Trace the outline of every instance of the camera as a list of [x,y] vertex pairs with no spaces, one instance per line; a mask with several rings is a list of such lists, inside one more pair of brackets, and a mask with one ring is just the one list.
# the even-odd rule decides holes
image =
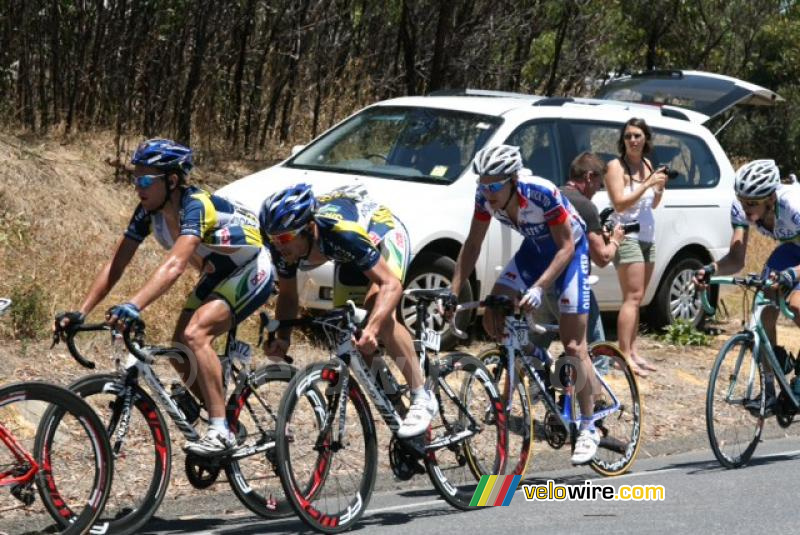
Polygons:
[[[612,207],[607,207],[600,212],[600,217],[601,225],[604,231],[609,233],[613,232],[616,223],[610,218],[614,211]],[[637,232],[640,230],[640,226],[639,222],[628,223],[622,224],[624,234],[628,234],[633,232]]]
[[666,175],[668,180],[676,179],[679,174],[677,170],[671,169],[668,165],[664,164],[662,164],[659,168],[663,168],[663,171]]

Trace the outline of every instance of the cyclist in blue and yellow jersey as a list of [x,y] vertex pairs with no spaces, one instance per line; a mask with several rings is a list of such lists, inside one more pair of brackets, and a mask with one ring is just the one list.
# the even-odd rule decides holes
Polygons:
[[[739,168],[737,172],[734,185],[736,197],[731,207],[731,221],[733,232],[728,253],[723,258],[704,267],[695,273],[695,283],[698,288],[704,288],[708,278],[714,275],[730,275],[741,271],[745,264],[749,229],[752,225],[762,234],[780,243],[770,255],[764,268],[764,275],[772,274],[784,289],[790,292],[787,299],[790,308],[795,314],[795,322],[800,325],[800,189],[797,184],[781,184],[780,171],[773,160],[755,160]],[[776,324],[778,311],[772,307],[764,311],[762,319],[769,339],[777,353],[785,350],[776,346]],[[766,410],[773,411],[776,402],[773,371],[769,369],[765,374]]]
[[[332,259],[335,264],[333,306],[342,306],[349,299],[362,300],[371,313],[355,345],[368,360],[377,350],[379,337],[400,368],[412,391],[412,403],[397,434],[402,438],[415,436],[425,432],[439,408],[431,393],[424,386],[424,381],[410,333],[395,317],[395,311],[402,295],[402,283],[410,257],[409,240],[405,227],[387,208],[368,199],[365,194],[354,189],[341,189],[316,198],[309,185],[298,184],[266,198],[259,216],[262,230],[271,245],[278,275],[277,319],[293,319],[298,314],[297,270],[311,269]],[[291,328],[278,330],[276,339],[265,348],[269,356],[284,357],[289,347]]]
[[[185,303],[174,332],[174,340],[189,348],[190,363],[170,360],[189,387],[204,403],[209,416],[209,429],[202,439],[187,444],[186,450],[202,455],[211,455],[228,451],[236,446],[236,438],[228,428],[225,415],[222,368],[211,342],[250,314],[267,300],[273,290],[274,274],[270,252],[263,244],[256,215],[229,201],[187,184],[186,179],[193,165],[191,149],[169,140],[156,139],[143,142],[133,155],[135,189],[140,201],[124,235],[117,244],[110,260],[97,276],[78,311],[59,316],[56,321],[63,327],[70,323],[81,322],[111,290],[120,278],[143,240],[152,233],[160,245],[169,251],[168,256],[149,278],[142,288],[126,302],[112,307],[107,314],[108,322],[126,326],[138,319],[142,310],[166,292],[192,263],[203,275]],[[196,368],[197,381],[191,380]]]
[[[588,282],[589,256],[584,224],[577,212],[552,182],[532,175],[524,168],[519,148],[515,146],[501,145],[478,151],[473,162],[473,170],[478,177],[474,214],[468,235],[460,251],[452,283],[451,306],[475,266],[492,217],[520,233],[524,238],[522,245],[503,270],[490,293],[516,298],[521,295],[520,306],[526,310],[537,309],[541,305],[544,291],[554,285],[558,298],[560,337],[567,356],[579,359],[579,376],[576,386],[582,416],[579,432],[572,458],[574,464],[588,463],[594,457],[600,438],[592,420],[593,408],[594,375],[587,348],[586,336],[590,294]],[[487,309],[483,318],[484,329],[492,337],[499,340],[503,336],[504,320],[499,311]]]

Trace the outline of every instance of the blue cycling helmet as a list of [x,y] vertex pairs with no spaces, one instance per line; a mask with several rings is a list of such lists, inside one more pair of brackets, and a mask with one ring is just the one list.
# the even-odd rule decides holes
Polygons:
[[309,185],[304,183],[300,183],[273,194],[265,200],[260,210],[259,219],[262,232],[268,235],[274,235],[300,229],[311,221],[317,208],[317,201]]
[[193,153],[191,149],[168,139],[153,139],[142,142],[136,150],[132,158],[131,163],[135,165],[141,165],[155,168],[165,171],[178,171],[184,175],[188,174],[191,170],[193,166]]

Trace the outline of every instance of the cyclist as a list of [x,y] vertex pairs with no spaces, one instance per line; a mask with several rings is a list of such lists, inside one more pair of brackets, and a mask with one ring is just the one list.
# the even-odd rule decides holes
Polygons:
[[[376,352],[379,337],[397,363],[411,389],[412,403],[397,433],[402,438],[417,436],[425,431],[438,410],[437,402],[425,385],[410,333],[395,317],[395,311],[402,295],[402,281],[408,266],[410,246],[405,226],[386,208],[368,199],[365,192],[350,188],[343,188],[317,198],[309,185],[301,183],[276,193],[265,200],[259,215],[262,230],[271,245],[278,275],[279,294],[277,299],[276,316],[279,320],[295,318],[298,312],[297,270],[311,269],[331,260],[335,263],[333,306],[342,306],[350,299],[362,300],[371,313],[356,343],[360,352],[368,358]],[[264,348],[271,357],[284,357],[290,344],[291,327],[278,330],[275,339]]]
[[[98,274],[79,309],[56,318],[56,330],[72,323],[80,323],[111,290],[120,278],[143,240],[150,234],[170,253],[138,292],[126,302],[110,307],[106,320],[124,328],[140,318],[141,311],[166,292],[192,263],[203,274],[185,303],[174,331],[174,340],[189,348],[189,362],[169,360],[187,385],[205,404],[209,417],[209,427],[204,437],[187,444],[186,450],[202,455],[210,455],[228,451],[236,446],[236,439],[226,423],[221,364],[212,345],[213,340],[244,319],[268,299],[273,287],[274,275],[270,252],[262,243],[256,215],[229,201],[187,184],[186,179],[193,166],[192,150],[171,140],[153,139],[140,144],[133,156],[135,189],[140,201],[123,236],[116,245],[110,260]],[[191,379],[196,368],[197,382]]]
[[[793,184],[781,184],[780,171],[773,160],[754,160],[740,168],[737,172],[734,185],[736,197],[731,207],[731,221],[733,232],[728,253],[718,261],[708,264],[696,272],[694,283],[700,289],[705,288],[705,284],[712,275],[728,275],[737,273],[744,267],[750,226],[754,225],[759,232],[781,243],[773,250],[765,265],[764,274],[772,274],[781,285],[790,292],[787,301],[789,307],[795,314],[795,322],[800,326],[800,287],[798,275],[800,271],[800,188]],[[778,311],[771,308],[765,310],[762,319],[769,339],[778,354],[783,349],[776,346],[776,324]],[[767,369],[765,375],[765,393],[767,410],[773,410],[776,402],[773,370]]]
[[[583,222],[570,203],[552,182],[532,175],[524,166],[517,146],[500,145],[478,151],[471,168],[478,177],[474,215],[468,235],[460,252],[452,282],[451,304],[474,268],[492,216],[524,236],[521,247],[506,266],[492,289],[492,295],[523,296],[519,305],[526,310],[538,309],[545,290],[554,285],[558,296],[560,336],[567,356],[579,359],[579,379],[576,383],[582,418],[572,460],[573,464],[582,464],[592,460],[599,444],[599,435],[592,422],[594,377],[588,354],[586,338],[589,297],[588,275],[589,265],[588,247]],[[488,334],[496,340],[502,337],[504,319],[498,312],[487,309],[483,319],[483,325]]]

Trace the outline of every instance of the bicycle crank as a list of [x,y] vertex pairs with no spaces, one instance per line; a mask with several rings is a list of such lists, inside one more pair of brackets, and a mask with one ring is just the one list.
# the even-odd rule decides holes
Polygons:
[[214,484],[218,478],[221,470],[221,467],[217,459],[202,457],[192,453],[187,453],[185,460],[185,470],[187,478],[190,483],[194,488],[202,490],[207,488]]
[[550,410],[548,410],[545,415],[544,422],[544,431],[546,440],[551,447],[555,449],[560,449],[566,442],[568,434],[566,429],[562,424],[558,416]]

